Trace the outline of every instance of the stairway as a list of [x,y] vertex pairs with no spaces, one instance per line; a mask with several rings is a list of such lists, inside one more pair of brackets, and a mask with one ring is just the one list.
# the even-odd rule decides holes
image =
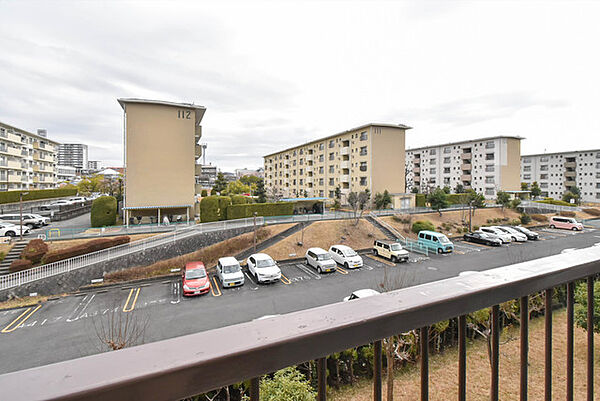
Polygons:
[[406,241],[404,236],[394,228],[381,219],[373,213],[369,213],[366,217],[366,219],[379,229],[385,234],[388,239],[395,241],[401,240],[404,242]]
[[15,260],[20,258],[21,253],[25,247],[28,243],[27,239],[22,241],[17,241],[9,252],[5,257],[0,264],[0,275],[4,275],[9,273],[9,268],[11,263]]

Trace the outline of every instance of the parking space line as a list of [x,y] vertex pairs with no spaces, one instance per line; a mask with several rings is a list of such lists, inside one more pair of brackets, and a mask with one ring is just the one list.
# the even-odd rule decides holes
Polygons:
[[344,269],[340,267],[336,267],[336,271],[342,274],[347,275],[348,273],[349,272]]
[[[217,297],[222,295],[220,288],[220,287],[218,284],[217,278],[214,276],[213,276],[211,281],[210,279],[210,284],[211,292],[213,296]],[[214,281],[214,286],[213,284]]]
[[[123,307],[123,312],[128,312],[132,311],[135,307],[136,302],[138,298],[141,288],[138,287],[137,289],[131,288],[128,297],[124,306]],[[131,306],[128,307],[130,299],[135,291],[135,296],[132,301]]]
[[454,253],[464,255],[465,253],[464,251],[454,250]]
[[285,275],[281,274],[281,276],[280,281],[286,285],[292,284],[291,283],[291,282]]
[[301,270],[309,275],[314,278],[318,280],[322,279],[321,275],[316,272],[309,270],[312,269],[301,264],[294,264],[293,266]]
[[252,285],[250,286],[251,290],[256,290],[258,289],[258,285],[247,271],[243,271],[248,280]]
[[2,330],[1,333],[9,333],[15,330],[27,320],[38,310],[43,306],[41,304],[34,308],[30,307],[28,308],[20,315]]
[[396,266],[396,264],[381,257],[374,256],[370,255],[366,255],[366,257],[378,262],[383,263],[389,266]]
[[181,302],[181,289],[178,280],[173,280],[171,283],[170,281],[171,285],[172,297],[171,304],[177,304]]

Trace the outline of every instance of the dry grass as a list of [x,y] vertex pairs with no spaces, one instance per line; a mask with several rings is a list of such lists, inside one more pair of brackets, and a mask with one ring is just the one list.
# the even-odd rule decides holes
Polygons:
[[354,225],[354,220],[336,220],[315,222],[308,226],[304,231],[304,238],[303,245],[299,247],[298,242],[302,241],[302,233],[300,231],[277,243],[263,251],[277,260],[289,258],[291,254],[295,254],[298,258],[304,256],[307,249],[311,247],[320,247],[327,250],[332,244],[344,244],[356,249],[371,247],[375,238],[376,239],[386,238],[380,230],[364,219],[361,219],[358,225]]
[[[500,400],[519,400],[519,337],[518,326],[505,331],[502,336],[500,350]],[[458,368],[457,349],[453,348],[430,358],[430,399],[443,401],[457,399],[457,374]],[[486,348],[486,342],[480,339],[469,345],[467,355],[467,399],[472,400],[489,400],[490,368]],[[530,323],[529,364],[529,379],[528,384],[529,400],[541,400],[544,396],[544,317],[535,319]],[[566,312],[562,310],[554,313],[553,336],[553,399],[560,400],[565,399],[566,367]],[[574,379],[574,400],[584,400],[586,388],[586,331],[576,327],[575,332]],[[420,391],[420,380],[419,365],[415,364],[396,374],[394,386],[394,401],[416,400]],[[337,401],[364,401],[372,399],[372,381],[363,379],[360,383],[333,393],[330,399]],[[600,369],[600,350],[596,347],[595,368]],[[600,387],[600,375],[595,374],[595,389]],[[595,334],[595,344],[600,340],[600,335]],[[386,387],[384,382],[383,388],[385,400],[386,394]]]
[[9,253],[12,248],[14,244],[4,243],[0,243],[0,252],[4,254],[5,256]]
[[[67,240],[55,241],[48,241],[47,243],[49,248],[48,252],[50,252],[75,246],[83,244],[101,237],[96,237],[98,238],[80,239]],[[150,233],[146,234],[129,235],[131,242],[144,239],[150,237],[161,234],[159,233]]]
[[[232,256],[250,248],[253,244],[253,232],[249,232],[229,239],[181,256],[161,261],[148,266],[140,266],[109,273],[104,276],[104,283],[110,283],[147,278],[166,275],[170,274],[170,270],[174,268],[183,268],[186,262],[198,260],[202,260],[209,271],[212,270],[216,264],[219,258],[226,256]],[[257,237],[259,242],[276,235],[286,230],[295,224],[281,224],[267,227],[262,227],[257,230]]]
[[[6,301],[0,302],[0,310],[7,309],[16,308],[27,307],[39,304],[39,303],[47,301],[51,296],[35,296],[31,297],[27,295],[26,297],[11,299]],[[67,294],[63,294],[59,296],[64,296]]]

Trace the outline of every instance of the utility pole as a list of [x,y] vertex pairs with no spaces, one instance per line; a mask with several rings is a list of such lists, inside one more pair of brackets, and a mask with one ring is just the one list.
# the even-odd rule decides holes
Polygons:
[[23,212],[22,207],[23,195],[27,195],[29,193],[27,192],[20,192],[20,203],[19,201],[20,207],[20,241],[24,240],[23,239]]
[[254,212],[253,215],[254,234],[253,239],[253,252],[256,253],[256,244],[257,240],[256,227],[256,222],[257,212]]

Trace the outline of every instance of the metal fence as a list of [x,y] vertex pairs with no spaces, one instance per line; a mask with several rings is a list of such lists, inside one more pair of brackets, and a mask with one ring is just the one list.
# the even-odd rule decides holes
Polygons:
[[[160,235],[94,252],[21,271],[0,276],[0,290],[12,288],[31,282],[85,267],[89,265],[109,260],[129,254],[141,251],[179,240],[183,238],[201,233],[254,226],[254,218],[204,223],[179,229],[164,235]],[[262,225],[264,221],[261,217],[256,217],[256,225]]]
[[582,208],[577,206],[570,206],[556,205],[545,203],[536,202],[534,201],[524,200],[520,202],[520,207],[535,209],[540,210],[550,210],[553,212],[557,212],[571,211],[573,212],[582,210]]
[[[105,399],[140,399],[165,400],[182,399],[250,379],[250,401],[259,401],[259,377],[286,367],[316,359],[318,400],[326,401],[327,357],[338,352],[367,344],[374,344],[373,367],[373,400],[382,401],[382,339],[414,330],[419,334],[420,400],[428,400],[430,395],[429,358],[429,328],[437,322],[452,319],[457,321],[458,364],[446,366],[457,371],[457,400],[467,400],[468,345],[467,315],[490,306],[490,347],[489,400],[498,401],[504,365],[500,365],[500,303],[518,299],[520,306],[520,351],[519,386],[510,385],[523,401],[528,399],[529,346],[529,296],[543,294],[545,307],[544,380],[544,400],[552,400],[554,385],[564,387],[567,401],[574,399],[574,384],[584,385],[588,401],[594,401],[594,330],[587,330],[587,368],[580,369],[586,373],[574,377],[574,305],[575,281],[584,279],[587,287],[587,311],[583,311],[587,327],[594,327],[594,279],[600,272],[600,247],[596,246],[526,262],[469,274],[393,291],[376,296],[332,304],[129,348],[1,375],[0,381],[3,397],[14,401],[36,399],[100,400]],[[552,316],[554,288],[566,285],[566,349],[562,356],[566,361],[566,381],[553,381],[552,354],[557,352],[553,347]]]

